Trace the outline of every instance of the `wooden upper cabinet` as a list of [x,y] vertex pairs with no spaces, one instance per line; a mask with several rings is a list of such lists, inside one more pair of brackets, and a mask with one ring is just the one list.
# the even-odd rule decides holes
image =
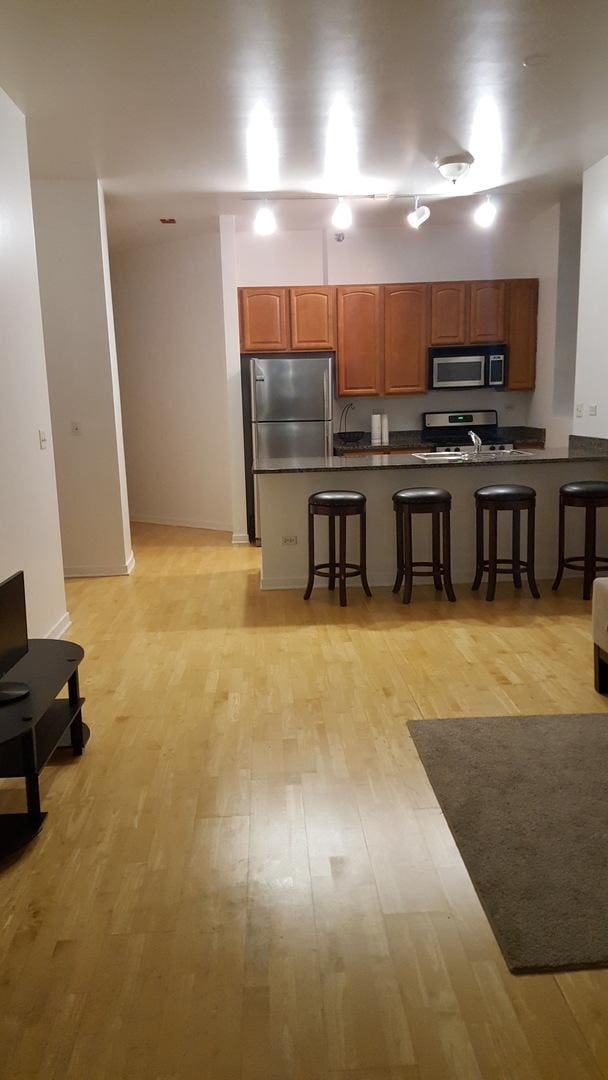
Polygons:
[[380,395],[383,391],[383,327],[381,286],[338,286],[337,291],[337,340],[338,394],[343,395]]
[[431,287],[431,344],[438,345],[462,344],[466,343],[467,282],[449,282],[447,283],[434,283]]
[[318,350],[335,348],[336,299],[334,286],[318,286],[316,287],[294,287],[290,289],[291,339],[291,347],[295,350]]
[[507,372],[507,390],[534,390],[535,382],[537,335],[538,279],[512,279],[508,286],[508,308],[506,340],[508,347]]
[[469,339],[471,343],[503,343],[505,339],[506,324],[505,319],[505,308],[506,286],[505,281],[478,281],[470,283],[470,314]]
[[244,288],[240,290],[240,328],[241,348],[243,352],[288,350],[290,346],[288,300],[288,291],[285,287],[269,288]]
[[424,393],[427,389],[427,351],[429,331],[429,310],[430,288],[428,284],[406,284],[384,286],[384,323],[385,337],[384,360],[384,393],[389,394],[405,394]]

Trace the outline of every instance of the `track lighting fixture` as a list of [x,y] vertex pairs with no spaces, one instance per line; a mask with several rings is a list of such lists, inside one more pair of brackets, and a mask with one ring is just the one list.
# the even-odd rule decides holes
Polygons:
[[491,227],[495,220],[497,212],[497,208],[495,204],[491,199],[490,195],[487,195],[485,200],[478,206],[474,212],[473,217],[475,222],[479,227],[486,228]]
[[257,234],[261,236],[267,236],[276,232],[277,224],[275,216],[273,211],[265,200],[263,205],[258,209],[254,221],[254,229]]
[[423,223],[430,217],[430,210],[428,206],[424,205],[419,206],[418,202],[419,196],[414,196],[414,208],[406,217],[407,223],[413,228],[418,230]]
[[352,211],[350,205],[339,196],[337,205],[332,215],[332,225],[337,229],[341,231],[348,228],[352,225]]

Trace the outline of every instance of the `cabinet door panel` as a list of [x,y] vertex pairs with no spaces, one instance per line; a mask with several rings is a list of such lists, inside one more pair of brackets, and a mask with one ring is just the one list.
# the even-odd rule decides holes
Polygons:
[[338,390],[340,395],[378,395],[382,393],[383,385],[382,373],[383,355],[382,299],[380,286],[341,286],[337,288],[338,348],[337,352],[338,370]]
[[508,294],[507,343],[509,348],[507,378],[507,390],[534,390],[535,382],[537,332],[538,279],[514,279],[509,282]]
[[429,286],[425,284],[385,285],[384,292],[384,315],[385,337],[384,366],[384,393],[389,394],[409,394],[426,392],[428,363],[427,356],[429,329]]
[[505,298],[506,290],[504,281],[481,281],[470,283],[470,333],[469,338],[471,343],[502,343],[505,339]]
[[466,343],[466,320],[467,286],[466,282],[451,282],[447,283],[433,283],[431,291],[431,340],[434,345],[462,344]]
[[295,350],[335,349],[335,289],[331,286],[290,288],[291,340],[291,347]]
[[287,289],[282,287],[275,288],[244,288],[240,290],[240,322],[241,348],[243,352],[260,351],[283,351],[289,349],[289,333]]

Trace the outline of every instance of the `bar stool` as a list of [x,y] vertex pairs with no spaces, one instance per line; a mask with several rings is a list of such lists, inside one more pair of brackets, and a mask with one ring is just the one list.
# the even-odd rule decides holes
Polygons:
[[[591,598],[593,581],[598,570],[608,568],[608,557],[596,555],[596,512],[598,508],[608,506],[608,482],[598,481],[581,481],[564,484],[560,487],[559,511],[558,568],[552,588],[557,591],[562,579],[564,568],[583,571],[583,597],[586,601]],[[585,507],[585,552],[583,556],[565,557],[565,508],[567,507]]]
[[[521,588],[521,570],[526,572],[530,591],[534,598],[540,598],[534,570],[535,540],[535,511],[536,491],[531,487],[514,484],[502,484],[480,488],[475,492],[476,510],[476,573],[472,589],[478,590],[484,571],[488,571],[487,601],[494,601],[497,573],[511,573],[516,588]],[[497,558],[498,511],[512,511],[512,557],[508,559]],[[527,510],[527,561],[521,561],[520,540],[521,510]],[[489,543],[488,560],[484,560],[484,509],[489,510]]]
[[[451,578],[450,522],[451,494],[445,489],[420,487],[400,490],[393,494],[393,507],[395,512],[397,555],[397,573],[392,592],[397,593],[405,580],[403,603],[410,603],[414,576],[432,576],[436,590],[440,591],[444,587],[448,601],[456,601]],[[432,562],[413,561],[412,524],[412,514],[432,514]],[[441,550],[440,524],[442,528],[443,554]]]
[[[311,495],[308,501],[308,580],[303,599],[308,600],[312,592],[315,576],[327,577],[329,590],[334,591],[337,576],[339,587],[340,606],[347,606],[346,586],[346,578],[360,576],[363,589],[368,597],[372,596],[367,579],[366,566],[366,497],[358,492],[341,490],[320,491]],[[317,515],[328,517],[329,535],[329,563],[314,564],[314,520]],[[360,543],[359,564],[346,562],[346,517],[359,515],[360,523]],[[339,554],[336,562],[336,518],[339,522]]]

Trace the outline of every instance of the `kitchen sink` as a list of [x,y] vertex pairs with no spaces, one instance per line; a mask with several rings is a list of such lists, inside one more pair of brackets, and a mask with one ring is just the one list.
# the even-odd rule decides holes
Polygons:
[[526,458],[533,457],[533,452],[515,449],[482,450],[478,453],[472,452],[449,451],[427,452],[417,452],[411,455],[428,463],[473,462],[491,462],[507,458],[522,457]]

